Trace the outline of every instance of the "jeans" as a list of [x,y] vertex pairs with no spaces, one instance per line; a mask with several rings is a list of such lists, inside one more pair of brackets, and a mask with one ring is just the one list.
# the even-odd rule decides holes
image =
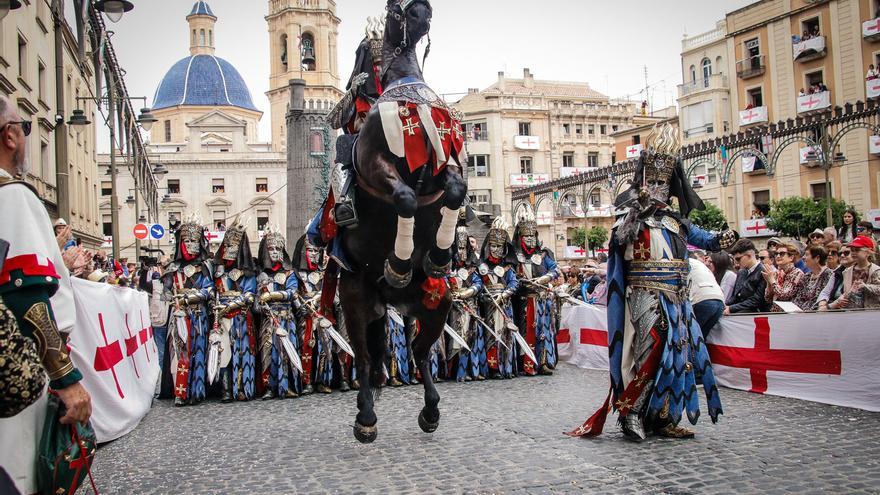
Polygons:
[[693,305],[694,316],[699,324],[704,337],[707,338],[710,331],[719,322],[724,310],[724,303],[720,300],[706,300]]
[[158,349],[158,361],[161,369],[163,365],[163,360],[166,347],[167,333],[167,326],[153,326],[153,332],[155,344]]

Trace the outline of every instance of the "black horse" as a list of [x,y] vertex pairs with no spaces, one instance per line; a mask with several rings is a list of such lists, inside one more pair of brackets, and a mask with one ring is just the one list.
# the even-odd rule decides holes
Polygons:
[[[356,148],[357,190],[355,194],[360,221],[343,235],[343,246],[354,271],[343,271],[340,277],[339,297],[355,354],[358,375],[362,377],[354,435],[362,443],[374,442],[377,434],[374,394],[384,382],[383,364],[386,352],[386,304],[392,304],[403,314],[418,319],[421,331],[412,344],[412,351],[424,384],[425,404],[418,417],[419,425],[424,432],[434,432],[439,424],[439,396],[431,378],[429,349],[442,333],[452,299],[442,279],[449,265],[457,218],[467,192],[458,156],[441,166],[437,164],[437,151],[424,139],[429,154],[427,162],[413,171],[412,163],[390,151],[379,108],[383,101],[399,102],[401,109],[414,100],[403,98],[395,101],[403,80],[411,95],[426,95],[431,107],[451,112],[424,83],[415,50],[416,44],[430,29],[432,10],[429,0],[388,0],[381,79],[385,92],[369,114],[360,132]],[[421,120],[423,135],[428,136],[427,128],[435,124]],[[392,118],[400,118],[392,106]]]

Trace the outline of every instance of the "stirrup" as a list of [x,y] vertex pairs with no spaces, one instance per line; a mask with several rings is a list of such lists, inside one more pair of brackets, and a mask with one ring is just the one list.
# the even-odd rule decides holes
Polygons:
[[358,218],[357,213],[351,202],[346,199],[335,204],[334,209],[334,220],[339,227],[355,227],[358,223]]

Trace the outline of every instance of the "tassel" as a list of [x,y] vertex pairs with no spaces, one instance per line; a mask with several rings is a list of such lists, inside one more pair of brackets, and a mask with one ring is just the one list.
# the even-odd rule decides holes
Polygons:
[[564,432],[564,434],[574,437],[593,437],[598,436],[602,433],[609,409],[612,392],[610,389],[609,392],[602,406],[585,422],[580,426],[574,430],[569,432]]

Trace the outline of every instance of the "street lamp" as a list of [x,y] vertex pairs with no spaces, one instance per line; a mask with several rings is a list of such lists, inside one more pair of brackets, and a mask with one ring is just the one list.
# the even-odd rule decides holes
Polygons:
[[122,18],[124,13],[132,10],[135,6],[129,0],[99,0],[95,2],[95,9],[105,14],[111,22],[117,23]]
[[86,116],[84,110],[80,109],[76,109],[72,111],[72,114],[67,123],[69,126],[73,126],[77,133],[80,133],[84,125],[85,126],[91,124],[91,123]]
[[153,171],[153,175],[156,176],[163,176],[168,174],[169,170],[161,163],[159,163],[154,166]]
[[146,132],[150,131],[154,123],[159,120],[151,113],[151,109],[149,107],[141,108],[141,113],[137,120],[137,121]]
[[10,10],[14,10],[20,8],[22,5],[19,0],[0,0],[0,20],[6,17]]

